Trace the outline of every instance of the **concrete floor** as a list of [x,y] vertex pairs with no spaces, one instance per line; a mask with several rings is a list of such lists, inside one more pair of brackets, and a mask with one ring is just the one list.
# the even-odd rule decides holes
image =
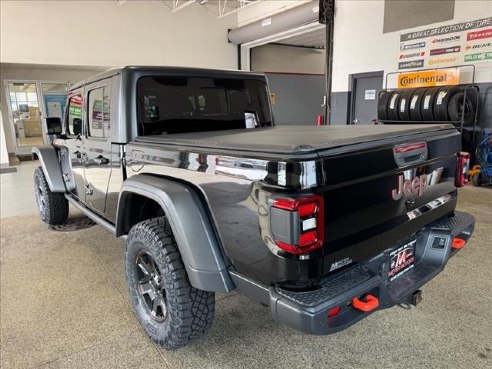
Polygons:
[[423,288],[424,300],[420,306],[409,311],[397,307],[377,313],[337,335],[321,337],[308,336],[272,322],[268,310],[235,293],[217,296],[216,322],[205,339],[185,348],[169,351],[158,348],[143,333],[132,312],[129,302],[124,274],[124,244],[97,226],[74,232],[51,232],[37,217],[32,193],[31,176],[36,163],[20,165],[18,173],[0,175],[1,189],[1,269],[0,362],[2,368],[121,368],[144,367],[185,368],[423,368],[492,368],[492,255],[492,188],[475,188],[470,186],[461,190],[459,208],[476,215],[477,225],[473,239],[448,265],[446,270]]

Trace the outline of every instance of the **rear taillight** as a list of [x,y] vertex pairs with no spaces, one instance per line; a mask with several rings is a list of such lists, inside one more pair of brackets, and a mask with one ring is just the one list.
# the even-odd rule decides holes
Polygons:
[[470,159],[470,154],[466,152],[460,152],[457,156],[457,165],[455,177],[455,186],[457,187],[461,187],[465,186],[468,182],[467,174],[469,169]]
[[324,235],[324,213],[323,198],[316,195],[311,196],[298,199],[289,199],[283,198],[274,200],[270,214],[270,224],[273,237],[276,245],[283,250],[292,254],[301,254],[312,251],[319,248],[323,245]]

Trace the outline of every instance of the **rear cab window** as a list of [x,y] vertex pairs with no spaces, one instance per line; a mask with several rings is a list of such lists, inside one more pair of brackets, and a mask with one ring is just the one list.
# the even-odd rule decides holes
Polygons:
[[105,139],[109,137],[110,127],[110,90],[108,86],[102,86],[89,91],[88,96],[88,115],[87,134],[88,138]]
[[186,77],[168,77],[154,76],[141,78],[138,82],[137,89],[137,105],[139,128],[139,135],[153,135],[210,131],[235,129],[267,127],[272,126],[272,121],[267,84],[260,80],[224,78]]

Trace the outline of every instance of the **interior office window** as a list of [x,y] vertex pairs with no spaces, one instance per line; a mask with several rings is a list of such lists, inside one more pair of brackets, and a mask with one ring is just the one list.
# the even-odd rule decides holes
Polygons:
[[106,138],[109,136],[110,126],[110,100],[109,87],[103,87],[97,88],[89,92],[88,99],[88,136],[96,138]]
[[82,134],[82,113],[83,99],[82,94],[79,93],[74,95],[69,98],[68,107],[68,134],[75,135]]

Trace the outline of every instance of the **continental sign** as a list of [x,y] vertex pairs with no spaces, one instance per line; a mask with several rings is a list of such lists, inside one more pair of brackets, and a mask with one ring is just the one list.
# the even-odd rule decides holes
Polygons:
[[456,68],[450,68],[446,69],[434,70],[418,72],[400,73],[398,76],[398,88],[430,87],[436,86],[451,85],[456,85],[460,83],[460,71]]

